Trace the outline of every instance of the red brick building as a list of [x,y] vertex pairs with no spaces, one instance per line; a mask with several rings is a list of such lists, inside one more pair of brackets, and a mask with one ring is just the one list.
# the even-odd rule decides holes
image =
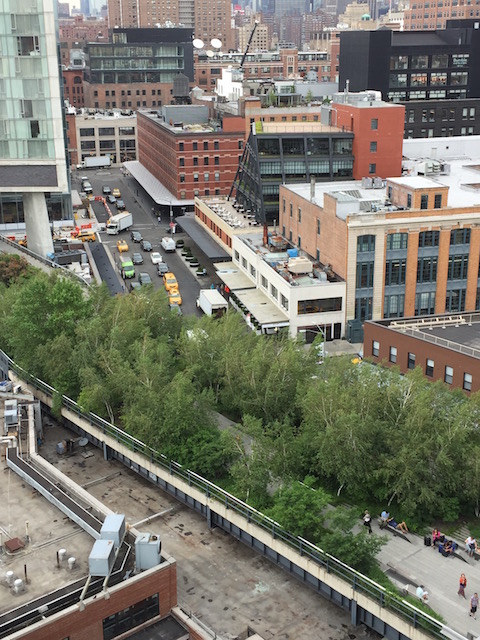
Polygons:
[[364,324],[364,356],[370,358],[376,363],[399,368],[402,373],[420,366],[426,378],[435,381],[442,381],[453,387],[461,389],[468,393],[480,391],[480,349],[476,348],[480,331],[480,312],[468,314],[452,314],[393,320],[369,321]]
[[[141,165],[157,178],[174,197],[180,200],[192,200],[195,196],[228,195],[237,170],[244,143],[244,120],[239,117],[225,117],[220,128],[208,124],[208,110],[204,107],[164,107],[162,118],[153,113],[138,111],[137,116],[138,146],[138,157]],[[197,121],[188,124],[185,120],[187,115]]]
[[70,49],[83,49],[87,42],[104,41],[108,41],[108,28],[107,21],[102,19],[86,18],[82,15],[78,15],[72,18],[59,20],[59,40],[60,46],[61,64],[67,67],[70,66]]
[[63,69],[62,72],[64,88],[64,99],[68,101],[71,106],[78,108],[83,108],[85,105],[83,78],[83,69]]
[[387,103],[373,99],[368,101],[366,94],[363,100],[342,104],[338,101],[343,94],[337,94],[334,99],[332,107],[333,124],[350,131],[354,132],[353,153],[355,160],[353,178],[358,179],[369,176],[378,176],[384,178],[401,175],[401,168],[404,126],[404,115],[405,109],[403,105]]

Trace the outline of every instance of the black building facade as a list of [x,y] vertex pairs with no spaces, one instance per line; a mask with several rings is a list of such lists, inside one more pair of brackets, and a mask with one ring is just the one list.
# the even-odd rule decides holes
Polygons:
[[317,181],[342,181],[353,178],[353,168],[354,160],[352,151],[353,133],[344,132],[266,133],[252,132],[247,140],[231,192],[237,201],[253,213],[259,222],[279,220],[279,188],[281,184],[303,183],[308,182],[313,178]]
[[462,20],[462,27],[457,27],[453,21],[446,30],[417,32],[395,32],[390,30],[345,32],[340,34],[339,87],[342,91],[348,85],[350,91],[375,90],[381,91],[384,100],[404,104],[406,108],[405,137],[429,137],[478,134],[480,129],[476,123],[480,96],[480,75],[478,71],[480,60],[480,30]]

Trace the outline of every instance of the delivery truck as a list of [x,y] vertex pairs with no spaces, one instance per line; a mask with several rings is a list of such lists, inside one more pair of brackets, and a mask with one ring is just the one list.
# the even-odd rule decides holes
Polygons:
[[197,307],[201,309],[206,315],[218,318],[222,316],[228,309],[228,303],[219,291],[215,289],[206,289],[204,290],[200,290],[198,299],[197,300]]
[[167,252],[174,252],[176,248],[176,244],[174,239],[172,238],[167,237],[163,237],[161,241],[161,245],[163,249]]
[[83,162],[83,168],[103,168],[110,167],[111,163],[110,156],[94,156],[90,157],[86,157]]
[[129,228],[133,225],[133,217],[131,213],[125,211],[112,216],[108,220],[106,227],[106,233],[112,235],[116,235],[125,230]]
[[129,255],[120,254],[117,261],[118,268],[119,272],[124,280],[128,278],[132,278],[135,277],[135,270],[132,259]]

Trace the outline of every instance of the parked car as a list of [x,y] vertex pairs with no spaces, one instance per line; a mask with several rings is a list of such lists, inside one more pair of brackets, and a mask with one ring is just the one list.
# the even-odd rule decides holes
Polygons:
[[143,286],[144,286],[152,284],[151,276],[147,273],[143,272],[141,273],[140,273],[138,277],[139,283]]
[[129,249],[128,244],[125,240],[121,239],[117,241],[117,248],[120,253],[123,252],[127,252]]
[[116,204],[117,211],[118,210],[125,210],[126,208],[126,206],[123,200],[119,199],[117,199],[115,204]]
[[117,198],[121,198],[121,193],[119,189],[120,188],[114,188],[112,194],[113,192],[113,196],[115,196]]
[[76,240],[79,240],[83,242],[95,242],[97,238],[96,233],[90,230],[83,230],[78,233]]
[[152,252],[151,255],[151,262],[154,264],[159,264],[161,261],[162,263],[162,257],[160,253],[158,252]]
[[179,288],[175,288],[169,291],[169,305],[176,304],[180,306],[182,304],[182,300],[181,295],[178,289]]
[[108,186],[104,186],[106,185],[102,186],[102,193],[105,195],[110,195],[111,193],[111,188]]
[[131,234],[131,238],[133,241],[134,242],[140,243],[143,239],[143,237],[141,233],[137,231],[132,231]]
[[157,272],[159,276],[162,276],[169,271],[169,269],[168,265],[164,262],[161,262],[157,264]]
[[111,195],[107,195],[106,200],[111,204],[115,204],[116,202],[116,197],[110,194]]
[[152,251],[152,246],[150,242],[146,240],[142,240],[140,244],[141,248],[145,251],[149,252]]
[[168,272],[164,274],[163,279],[164,285],[166,290],[169,291],[173,289],[178,289],[178,284],[177,280],[175,276],[172,272]]
[[144,260],[142,254],[140,253],[133,253],[132,257],[132,261],[134,265],[143,264]]
[[141,285],[139,282],[135,281],[131,281],[129,284],[129,288],[130,292],[137,291],[141,289]]

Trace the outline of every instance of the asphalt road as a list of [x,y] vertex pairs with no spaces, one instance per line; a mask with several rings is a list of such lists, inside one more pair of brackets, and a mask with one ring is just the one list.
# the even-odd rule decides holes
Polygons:
[[[131,241],[130,234],[132,230],[139,231],[145,239],[150,241],[154,251],[160,252],[164,260],[177,279],[182,297],[182,310],[185,315],[199,315],[196,304],[200,288],[209,288],[212,283],[217,284],[212,264],[184,232],[173,234],[175,239],[182,238],[190,246],[202,265],[207,269],[207,277],[197,278],[194,274],[194,269],[189,268],[178,252],[166,253],[161,247],[161,240],[167,233],[169,220],[163,220],[159,223],[152,210],[153,203],[149,197],[133,178],[123,176],[119,167],[109,169],[75,171],[72,181],[73,188],[80,189],[80,176],[87,175],[92,185],[94,195],[102,195],[102,185],[108,185],[112,189],[119,188],[127,210],[133,214],[134,225],[131,229],[114,236],[101,232],[102,243],[110,252],[115,264],[118,256],[116,245],[118,238],[125,239],[129,246],[128,256],[136,252],[143,253],[144,264],[136,266],[136,273],[145,272],[150,274],[155,288],[163,287],[163,280],[157,273],[156,266],[151,263],[150,253],[143,251],[140,245]],[[122,291],[121,281],[118,287],[112,281],[111,273],[104,271],[105,260],[101,255],[101,251],[92,244],[92,254],[101,258],[99,269],[113,295]],[[98,222],[107,222],[108,215],[102,204],[98,201],[92,203]],[[117,213],[115,205],[109,205],[113,214]]]

